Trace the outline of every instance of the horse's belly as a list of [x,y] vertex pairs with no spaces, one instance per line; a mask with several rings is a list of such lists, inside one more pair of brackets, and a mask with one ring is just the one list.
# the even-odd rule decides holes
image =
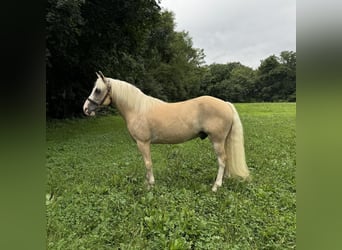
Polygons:
[[157,131],[154,133],[152,133],[152,138],[151,142],[157,144],[173,144],[182,143],[189,140],[193,139],[199,136],[199,133],[196,131],[186,131],[168,130],[166,131]]
[[151,130],[152,139],[151,142],[154,143],[164,143],[168,144],[181,143],[192,139],[199,136],[199,132],[198,128],[194,124],[190,122],[186,123],[184,122],[180,122],[176,120],[172,121],[165,119],[163,122],[159,122],[155,123]]

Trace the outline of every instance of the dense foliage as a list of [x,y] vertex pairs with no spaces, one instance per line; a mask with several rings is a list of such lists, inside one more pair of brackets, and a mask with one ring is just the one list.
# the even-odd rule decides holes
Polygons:
[[197,139],[179,145],[152,145],[152,154],[156,184],[154,188],[148,191],[144,182],[146,172],[142,158],[135,144],[131,139],[122,118],[118,116],[105,116],[87,119],[70,119],[47,122],[47,152],[46,156],[47,176],[46,204],[47,226],[47,249],[226,249],[296,249],[296,148],[295,144],[296,104],[282,103],[262,103],[260,104],[240,104],[236,105],[244,126],[247,164],[251,170],[252,182],[244,183],[226,178],[223,185],[216,194],[211,191],[218,169],[217,160],[210,141]]
[[282,52],[279,58],[273,55],[263,61],[258,69],[254,70],[238,63],[204,65],[204,50],[194,48],[191,38],[187,32],[176,32],[174,18],[171,12],[161,10],[156,0],[48,0],[46,16],[46,59],[47,67],[46,108],[48,116],[60,118],[82,114],[81,108],[84,100],[89,94],[95,79],[95,71],[101,70],[106,75],[133,83],[148,94],[169,101],[183,100],[203,94],[208,94],[238,102],[261,101],[295,101],[295,76],[296,56],[295,52]]
[[256,71],[237,62],[224,64],[213,64],[205,67],[206,71],[201,83],[200,94],[207,94],[235,102],[253,102],[296,101],[296,52],[284,51],[280,54],[280,57],[273,55],[261,61],[259,68]]

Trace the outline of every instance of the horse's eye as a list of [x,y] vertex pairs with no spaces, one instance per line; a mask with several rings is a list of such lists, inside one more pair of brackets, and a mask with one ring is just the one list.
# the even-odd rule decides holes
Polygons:
[[96,88],[95,91],[96,94],[99,94],[101,92],[99,88]]

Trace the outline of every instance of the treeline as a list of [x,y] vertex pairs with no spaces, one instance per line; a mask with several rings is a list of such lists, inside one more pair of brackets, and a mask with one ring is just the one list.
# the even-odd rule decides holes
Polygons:
[[48,0],[46,16],[46,71],[47,75],[46,92],[46,111],[48,117],[63,118],[82,114],[81,106],[92,89],[95,79],[95,71],[101,70],[105,75],[130,82],[140,88],[147,94],[169,101],[178,101],[201,95],[211,95],[235,102],[280,101],[296,101],[296,79],[296,52],[283,51],[279,57],[273,55],[262,61],[258,69],[254,70],[238,63],[204,65],[205,56],[203,50],[194,48],[191,38],[187,32],[176,32],[174,18],[171,12],[161,10],[157,1],[153,0]]
[[214,96],[234,102],[292,102],[296,101],[296,53],[289,51],[282,51],[279,57],[273,55],[261,61],[261,63],[257,70],[245,66],[238,62],[223,64],[214,64],[204,67],[205,71],[202,79],[199,93],[203,95],[206,94]]

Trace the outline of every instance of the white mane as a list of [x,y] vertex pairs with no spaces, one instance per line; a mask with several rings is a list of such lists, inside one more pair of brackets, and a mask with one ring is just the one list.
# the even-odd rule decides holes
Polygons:
[[124,81],[108,78],[111,88],[111,94],[114,102],[118,105],[122,104],[139,112],[146,112],[152,107],[159,104],[164,103],[162,100],[146,95],[139,89],[131,84]]

